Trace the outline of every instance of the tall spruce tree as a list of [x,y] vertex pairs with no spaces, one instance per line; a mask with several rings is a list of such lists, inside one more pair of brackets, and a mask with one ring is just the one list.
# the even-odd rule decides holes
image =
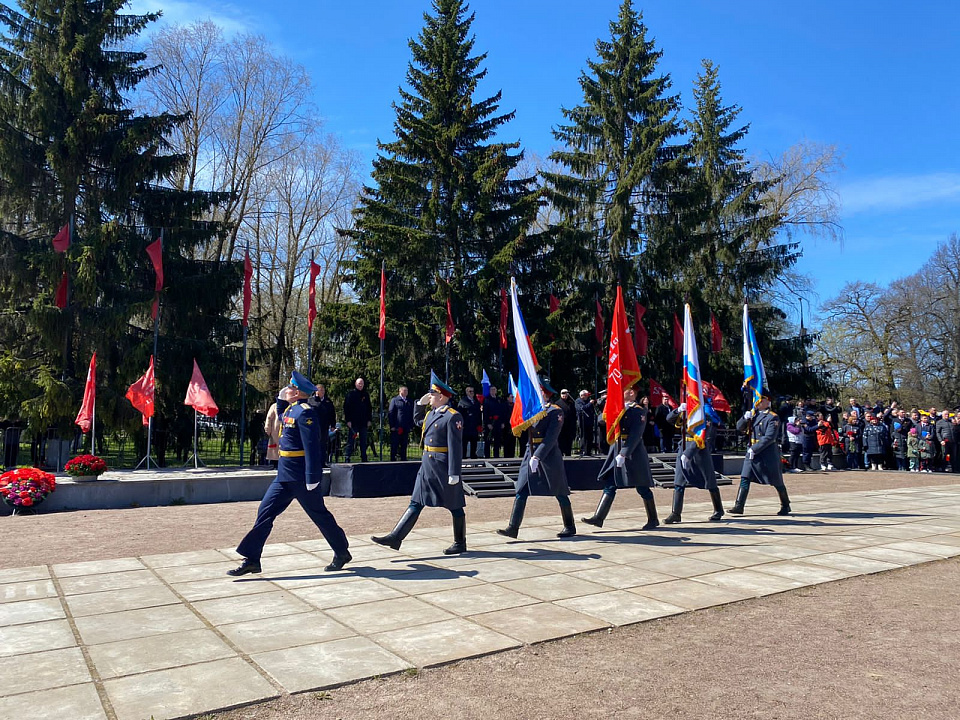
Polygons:
[[501,92],[484,99],[476,98],[478,83],[487,75],[482,66],[486,54],[474,54],[475,40],[470,31],[474,16],[462,0],[433,0],[433,13],[424,13],[424,26],[417,39],[409,41],[412,57],[396,109],[395,141],[380,143],[370,185],[364,188],[355,217],[355,229],[345,232],[356,242],[357,258],[346,279],[355,289],[357,304],[336,307],[323,324],[331,329],[325,342],[328,371],[378,375],[379,349],[377,334],[381,263],[388,277],[386,359],[388,380],[417,382],[432,368],[444,373],[446,304],[449,298],[456,330],[450,353],[450,381],[456,384],[471,382],[497,363],[500,288],[506,283],[511,264],[531,264],[542,248],[523,234],[538,208],[531,179],[514,177],[521,155],[518,142],[495,142],[494,137],[513,117],[513,113],[498,114]]
[[556,247],[575,246],[590,248],[585,264],[575,269],[571,306],[580,307],[579,323],[585,347],[597,347],[592,335],[596,296],[605,308],[611,308],[617,282],[623,285],[629,298],[640,300],[651,309],[645,318],[652,337],[667,337],[672,316],[655,306],[674,307],[676,296],[665,297],[661,280],[676,270],[674,242],[679,232],[679,220],[687,211],[689,200],[684,184],[687,160],[678,136],[682,133],[677,116],[680,105],[678,96],[669,94],[671,79],[658,68],[662,55],[630,0],[624,0],[616,21],[610,23],[610,39],[596,41],[597,59],[588,62],[588,71],[580,75],[583,103],[562,111],[566,122],[555,129],[554,136],[564,146],[550,156],[564,170],[544,173],[547,196],[561,214],[562,220],[554,232]]
[[[239,265],[195,261],[195,250],[221,228],[198,220],[223,198],[213,194],[172,190],[168,181],[185,159],[171,152],[165,137],[185,116],[135,114],[126,103],[139,82],[151,72],[142,53],[125,50],[126,44],[159,15],[121,15],[125,0],[22,0],[19,11],[0,4],[0,21],[6,29],[0,40],[0,293],[6,310],[0,317],[0,380],[3,417],[28,419],[36,434],[56,425],[67,431],[76,413],[90,354],[98,353],[98,420],[114,428],[139,426],[140,418],[123,397],[127,386],[145,371],[153,344],[152,309],[154,272],[144,248],[164,229],[163,260],[167,286],[162,295],[160,350],[157,366],[159,431],[168,430],[189,439],[192,416],[181,405],[194,357],[201,363],[212,391],[222,405],[236,405],[239,353],[232,348],[239,336],[238,324],[227,315],[240,284]],[[73,241],[65,254],[54,253],[50,240],[59,228],[73,220]],[[68,305],[63,311],[54,306],[53,295],[64,271],[72,284]]]

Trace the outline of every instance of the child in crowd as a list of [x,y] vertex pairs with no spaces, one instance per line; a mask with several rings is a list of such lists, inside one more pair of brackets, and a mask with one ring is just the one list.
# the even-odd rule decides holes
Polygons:
[[789,443],[790,457],[790,468],[789,472],[794,473],[803,472],[801,460],[802,446],[802,430],[800,426],[799,408],[798,414],[790,416],[785,427]]
[[937,456],[937,451],[935,435],[931,428],[933,427],[927,423],[926,428],[922,422],[919,432],[920,462],[920,472],[931,473]]
[[839,436],[825,416],[823,412],[818,412],[816,416],[818,422],[817,427],[816,434],[819,451],[821,469],[825,471],[831,471],[835,469],[832,463],[832,450],[835,445],[839,445]]
[[906,453],[909,464],[909,468],[910,472],[920,472],[920,441],[917,428],[913,426],[909,431],[906,444]]
[[859,417],[858,413],[852,411],[849,415],[848,421],[843,430],[844,447],[846,454],[847,469],[861,469],[861,427],[859,423]]

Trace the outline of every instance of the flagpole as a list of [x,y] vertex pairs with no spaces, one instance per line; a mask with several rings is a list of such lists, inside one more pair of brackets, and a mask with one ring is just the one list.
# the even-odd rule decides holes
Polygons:
[[449,349],[450,341],[445,342],[445,378],[444,380],[445,384],[449,384]]
[[[72,322],[69,317],[65,331],[63,363],[61,378],[62,383],[66,381],[67,370],[69,363],[69,352],[71,336]],[[68,228],[69,226],[68,249],[64,253],[64,264],[65,272],[68,265],[67,254],[73,241],[74,227],[74,212],[69,215]],[[64,308],[65,312],[69,307],[71,291],[71,284],[68,272],[67,274],[66,295]]]
[[[380,333],[378,329],[378,335],[380,335],[380,388],[379,411],[379,430],[378,457],[382,462],[383,442],[383,424],[384,414],[383,410],[384,404],[384,373],[385,341],[384,337],[385,333]],[[385,261],[382,260],[381,267],[381,275],[382,281],[385,276]],[[381,284],[381,303],[385,302],[384,297],[383,281]]]
[[[312,320],[308,324],[308,352],[307,375],[308,378],[312,377]],[[311,287],[313,287],[313,283],[314,281],[312,276],[315,257],[313,253],[311,254],[310,269],[310,277]]]
[[247,353],[248,327],[244,323],[243,332],[243,354],[242,375],[241,398],[240,438],[240,463],[241,469],[244,465],[245,434],[246,406],[246,387],[247,365]]
[[[156,369],[158,353],[159,321],[160,314],[161,298],[157,292],[157,311],[155,319],[153,351],[154,367],[154,378],[156,375]],[[146,460],[146,469],[150,470],[151,458],[152,432],[154,416],[150,416],[148,423],[148,434]],[[162,259],[164,235],[164,228],[161,227],[159,241],[160,258]],[[158,463],[154,462],[154,467],[159,467]]]
[[91,454],[94,455],[96,454],[95,443],[95,400],[92,411],[91,428]]

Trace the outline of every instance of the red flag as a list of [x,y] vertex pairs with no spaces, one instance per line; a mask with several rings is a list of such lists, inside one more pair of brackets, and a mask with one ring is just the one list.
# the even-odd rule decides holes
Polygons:
[[251,289],[252,265],[247,250],[244,257],[244,275],[243,298],[243,316],[242,323],[244,327],[248,327],[248,321],[251,304]]
[[156,320],[158,314],[159,302],[159,295],[155,293],[155,298],[152,305],[152,320]]
[[148,424],[148,419],[154,415],[155,380],[154,373],[154,357],[151,355],[149,366],[145,374],[130,386],[125,396],[131,403],[134,407],[142,413],[144,426]]
[[607,398],[604,411],[607,423],[606,428],[607,442],[612,445],[620,436],[620,422],[625,411],[624,390],[640,379],[640,371],[633,344],[629,337],[629,331],[621,287],[618,286],[612,322],[608,361],[607,390]]
[[315,282],[321,270],[320,266],[311,259],[310,266],[310,280],[308,292],[309,309],[308,310],[308,331],[312,331],[313,324],[317,315],[316,304],[316,287]]
[[552,294],[550,294],[549,299],[549,315],[559,311],[560,307],[560,303],[558,299]]
[[193,407],[200,414],[210,417],[216,416],[219,410],[211,394],[195,359],[194,358],[192,376],[185,396],[184,405]]
[[63,253],[67,251],[70,243],[70,229],[69,224],[63,226],[52,240],[52,245],[55,252]]
[[642,321],[643,316],[646,311],[645,307],[636,302],[634,311],[635,319],[634,342],[636,355],[639,357],[645,357],[648,349],[648,336],[647,331]]
[[447,304],[447,313],[445,337],[445,341],[448,345],[453,338],[456,329],[454,323],[452,316],[451,305],[450,299],[448,297]]
[[146,247],[146,251],[152,262],[156,273],[155,290],[158,292],[163,289],[164,283],[164,276],[162,254],[162,239],[158,239]]
[[503,349],[507,348],[507,325],[509,308],[507,294],[505,288],[501,288],[500,321],[500,345]]
[[718,411],[727,412],[731,412],[732,408],[727,400],[718,388],[708,381],[703,380],[702,385],[704,393],[706,399],[711,401],[713,408]]
[[79,426],[82,432],[86,433],[90,431],[94,412],[96,389],[96,352],[94,352],[91,359],[88,371],[82,403],[78,414],[74,423]]
[[711,313],[711,351],[714,353],[719,353],[722,349],[722,335],[720,327],[713,313]]
[[649,399],[651,407],[656,407],[662,404],[666,404],[672,409],[676,409],[679,405],[656,380],[651,379],[649,382]]
[[384,340],[386,335],[386,315],[385,300],[386,284],[385,269],[382,264],[381,273],[380,302],[380,311],[378,335],[379,339]]
[[683,329],[675,312],[673,319],[673,345],[675,352],[675,362],[680,362],[683,355]]
[[64,309],[67,305],[67,301],[69,282],[68,273],[64,271],[61,279],[55,294],[55,305],[60,309]]
[[602,358],[603,352],[603,347],[604,325],[602,307],[597,299],[596,303],[595,326],[595,335],[598,346],[597,355]]

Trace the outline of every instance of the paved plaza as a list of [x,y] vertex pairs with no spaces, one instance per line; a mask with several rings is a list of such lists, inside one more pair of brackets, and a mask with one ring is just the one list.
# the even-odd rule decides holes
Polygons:
[[557,517],[528,518],[517,542],[495,534],[502,521],[468,525],[468,554],[448,558],[441,553],[451,540],[449,527],[414,529],[399,553],[371,544],[367,538],[350,537],[354,562],[339,574],[321,571],[332,555],[322,540],[267,545],[261,575],[232,579],[223,574],[238,563],[232,548],[0,570],[0,672],[7,681],[0,687],[0,720],[24,720],[58,718],[140,720],[182,717],[467,658],[585,632],[634,623],[842,579],[960,555],[960,486],[949,486],[796,496],[791,517],[779,518],[774,494],[755,488],[744,516],[721,523],[700,522],[710,511],[707,503],[687,503],[682,524],[639,533],[643,510],[613,512],[604,527],[568,540],[556,539]]

